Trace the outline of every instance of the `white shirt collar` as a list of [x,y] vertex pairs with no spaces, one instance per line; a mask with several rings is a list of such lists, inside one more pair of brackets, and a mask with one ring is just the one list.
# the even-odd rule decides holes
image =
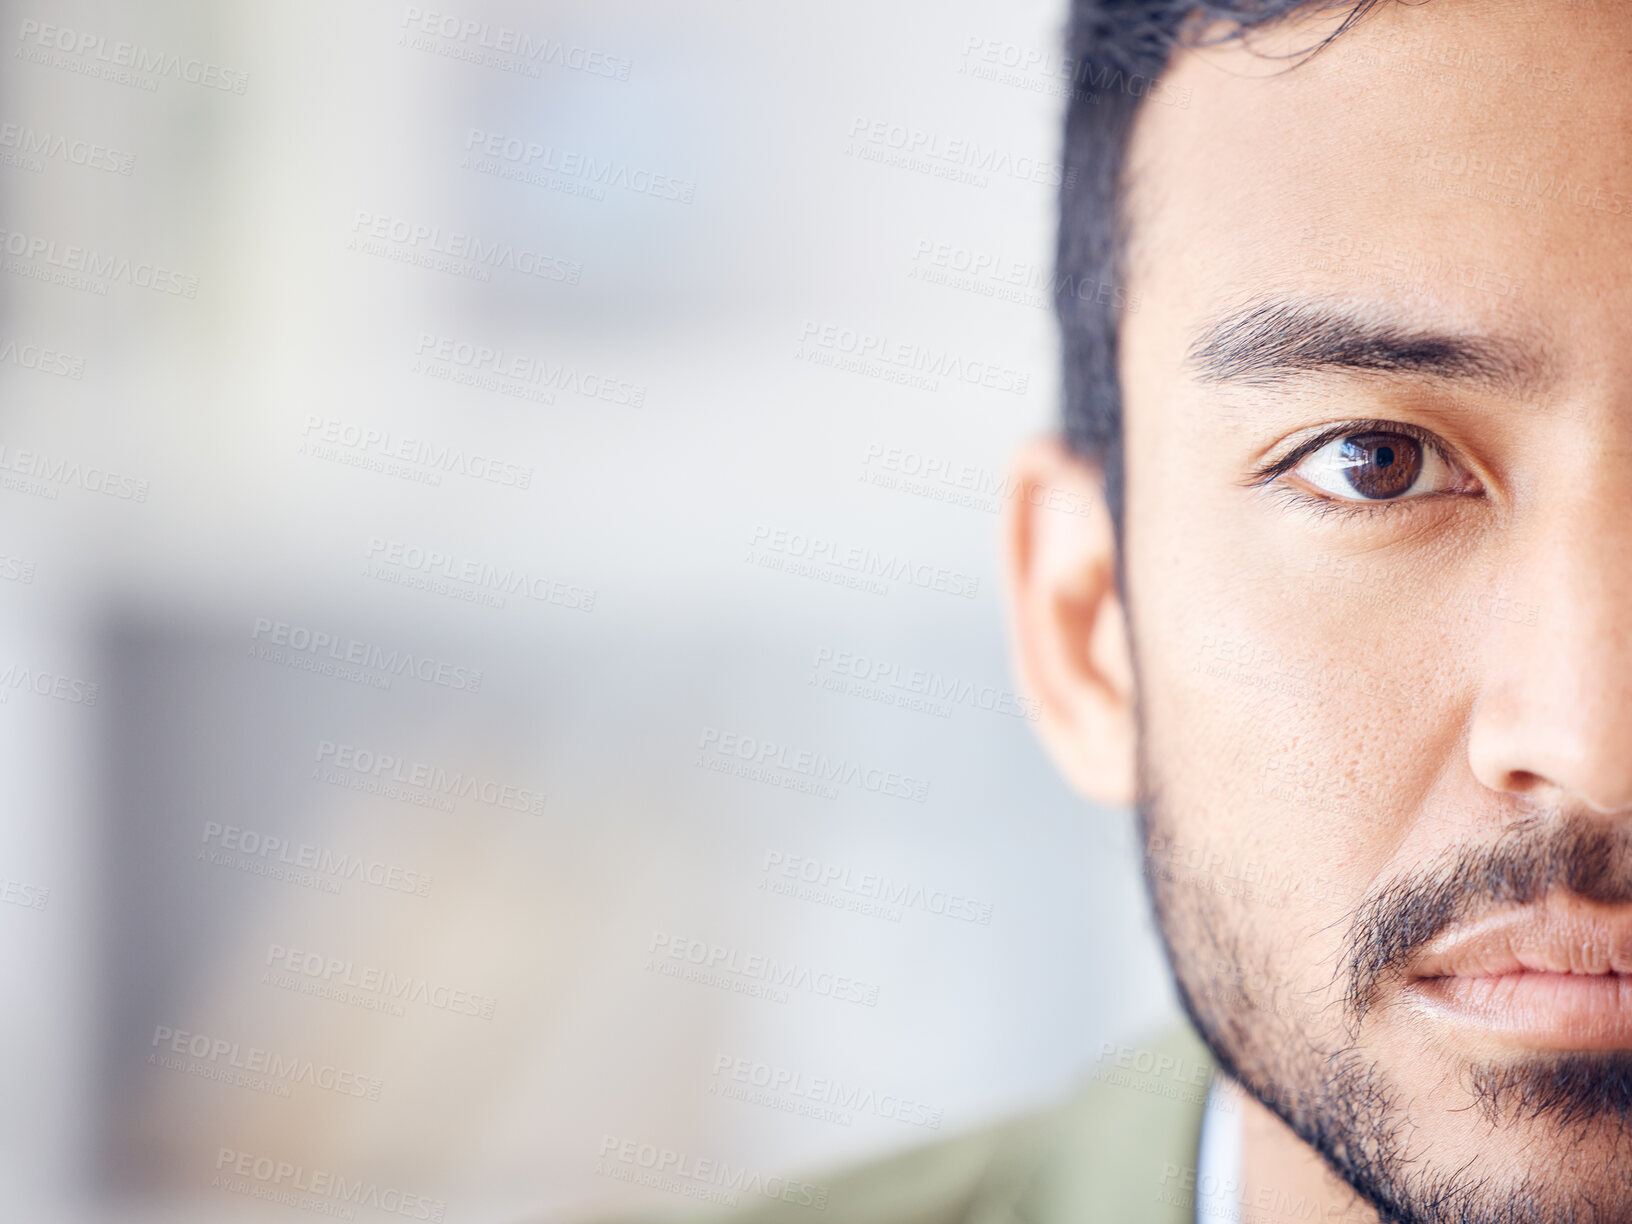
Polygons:
[[1216,1074],[1209,1088],[1204,1115],[1198,1153],[1195,1203],[1197,1224],[1220,1224],[1241,1219],[1242,1142],[1239,1094],[1225,1085]]

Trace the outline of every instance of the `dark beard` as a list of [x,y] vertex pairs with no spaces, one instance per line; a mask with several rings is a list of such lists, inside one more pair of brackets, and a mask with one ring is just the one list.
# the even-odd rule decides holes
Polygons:
[[[1154,846],[1174,844],[1160,817],[1159,794],[1146,773],[1138,815],[1147,889],[1182,1007],[1221,1068],[1274,1113],[1390,1224],[1632,1224],[1632,1051],[1576,1053],[1468,1066],[1460,1080],[1478,1114],[1493,1128],[1550,1123],[1598,1157],[1584,1172],[1592,1187],[1561,1188],[1520,1167],[1502,1184],[1486,1174],[1433,1166],[1434,1146],[1412,1130],[1402,1091],[1358,1044],[1362,1021],[1418,949],[1449,926],[1499,906],[1538,901],[1554,888],[1606,903],[1632,901],[1632,830],[1600,824],[1530,821],[1517,825],[1493,846],[1464,848],[1437,865],[1388,884],[1355,908],[1334,983],[1342,1017],[1325,1037],[1311,1031],[1316,1007],[1277,997],[1269,1003],[1239,981],[1275,982],[1271,949],[1245,947],[1243,916],[1206,880],[1183,879],[1160,866]],[[1207,964],[1234,967],[1233,981],[1208,980]]]

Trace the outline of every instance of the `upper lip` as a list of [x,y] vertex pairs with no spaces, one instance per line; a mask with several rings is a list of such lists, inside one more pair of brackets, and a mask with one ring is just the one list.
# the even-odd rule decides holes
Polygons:
[[1413,979],[1496,977],[1521,973],[1544,973],[1598,976],[1632,974],[1632,907],[1610,907],[1552,897],[1544,903],[1501,911],[1467,924],[1459,924],[1426,943],[1408,975]]

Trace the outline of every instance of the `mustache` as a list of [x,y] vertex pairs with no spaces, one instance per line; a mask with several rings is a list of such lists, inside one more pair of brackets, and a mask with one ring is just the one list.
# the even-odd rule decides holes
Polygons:
[[1359,904],[1351,921],[1344,964],[1346,1011],[1356,1025],[1375,1002],[1382,983],[1401,974],[1421,947],[1449,928],[1503,906],[1538,902],[1554,891],[1567,891],[1582,899],[1605,904],[1632,903],[1632,827],[1607,821],[1537,816],[1514,823],[1493,844],[1456,849],[1428,869],[1396,878]]

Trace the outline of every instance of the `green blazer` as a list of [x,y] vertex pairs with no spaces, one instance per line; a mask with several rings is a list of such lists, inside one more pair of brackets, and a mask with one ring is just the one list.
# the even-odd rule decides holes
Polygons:
[[822,1207],[759,1198],[723,1215],[681,1218],[701,1224],[1193,1224],[1197,1149],[1213,1062],[1188,1026],[1144,1045],[1121,1047],[1101,1060],[1105,1069],[1079,1093],[1062,1104],[829,1177],[815,1176],[802,1179],[829,1191]]

